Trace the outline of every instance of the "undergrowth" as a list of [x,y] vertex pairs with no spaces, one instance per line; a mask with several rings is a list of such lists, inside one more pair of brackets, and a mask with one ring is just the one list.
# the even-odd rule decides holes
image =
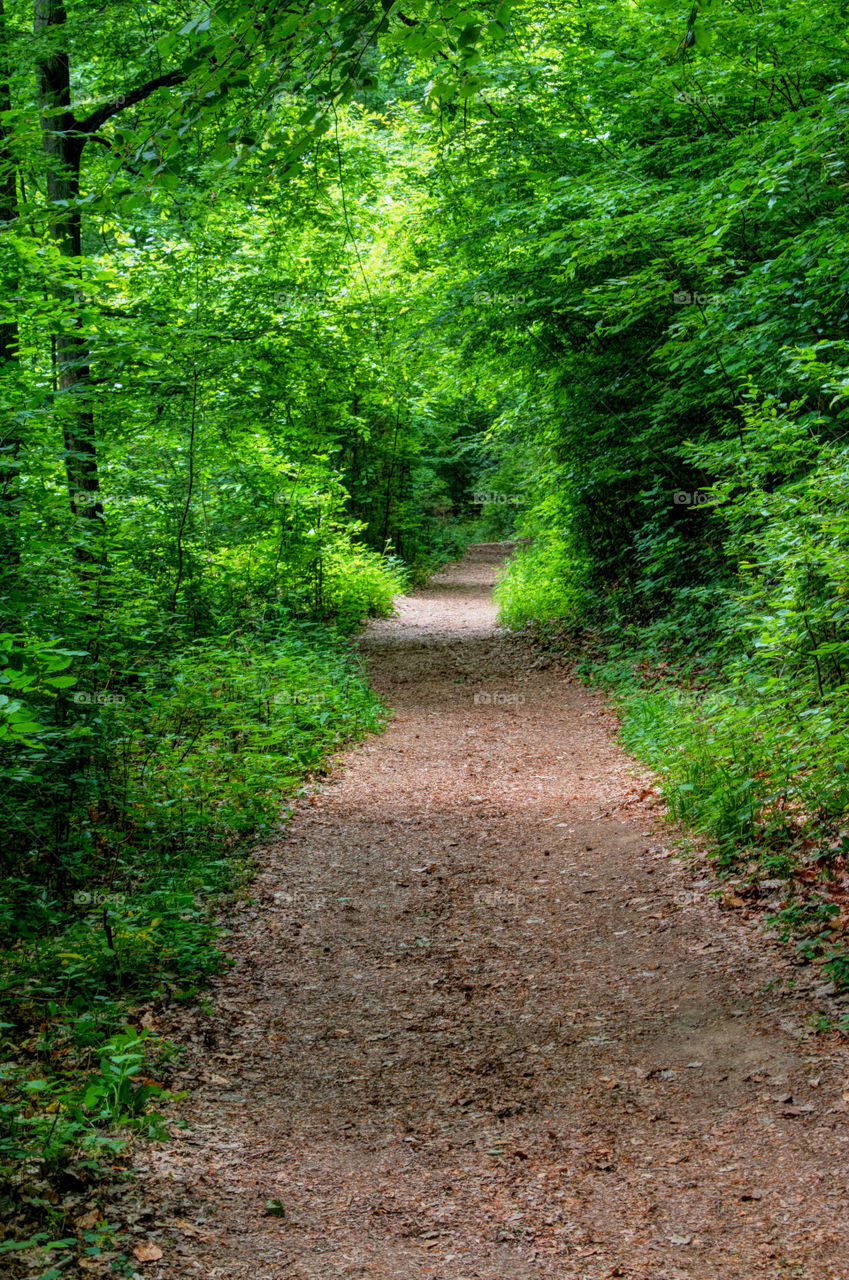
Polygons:
[[745,645],[738,609],[716,588],[708,598],[695,589],[660,616],[638,618],[620,603],[616,591],[595,594],[580,586],[580,574],[550,538],[511,560],[498,588],[501,620],[516,628],[526,627],[542,646],[570,656],[581,679],[612,694],[620,720],[622,745],[658,775],[670,817],[705,837],[715,873],[748,902],[761,902],[778,937],[793,942],[802,958],[818,963],[840,989],[849,989],[849,874],[849,727],[841,711],[842,685],[830,690],[815,682],[778,675]]
[[8,716],[0,756],[4,800],[15,815],[2,856],[0,987],[0,1202],[10,1229],[0,1247],[10,1263],[49,1259],[57,1238],[57,1186],[95,1181],[121,1156],[124,1128],[152,1137],[167,1136],[159,1105],[166,1103],[174,1048],[151,1036],[138,1019],[139,1002],[190,1002],[223,962],[217,918],[246,887],[252,842],[277,828],[288,814],[281,807],[341,744],[380,728],[384,713],[340,632],[317,623],[291,623],[197,640],[173,654],[141,652],[110,680],[93,656],[6,639],[3,651]]

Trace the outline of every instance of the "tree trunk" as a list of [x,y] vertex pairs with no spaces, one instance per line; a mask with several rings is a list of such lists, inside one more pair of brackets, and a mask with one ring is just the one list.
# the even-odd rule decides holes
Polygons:
[[[63,278],[56,280],[52,288],[59,314],[56,338],[58,393],[56,402],[64,437],[66,473],[72,513],[90,523],[87,530],[99,530],[103,528],[90,380],[89,353],[76,313],[81,300],[77,281],[81,254],[81,217],[78,205],[82,151],[86,139],[71,110],[69,57],[62,45],[62,29],[67,25],[63,0],[34,0],[34,32],[48,46],[36,65],[43,147],[47,163],[47,196],[53,208],[50,234],[67,267]],[[80,560],[95,560],[101,558],[85,536],[74,550]]]
[[[20,445],[19,433],[13,415],[17,398],[15,391],[18,369],[18,325],[13,317],[0,318],[0,414],[3,424],[0,440],[0,578],[8,581],[14,574],[20,559],[20,543],[17,514],[18,510],[17,461]],[[10,69],[8,62],[8,39],[4,3],[0,0],[0,56],[3,60],[0,66],[0,230],[11,227],[17,216],[17,196],[14,159],[11,143],[11,127],[3,124],[1,114],[11,110]],[[0,279],[0,289],[6,298],[11,298],[17,291],[17,280],[4,272]]]

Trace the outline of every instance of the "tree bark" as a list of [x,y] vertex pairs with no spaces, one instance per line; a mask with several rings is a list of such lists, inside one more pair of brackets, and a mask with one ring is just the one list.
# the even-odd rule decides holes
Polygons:
[[[103,509],[99,497],[99,483],[88,347],[75,313],[81,300],[77,281],[81,254],[81,217],[78,203],[82,154],[85,140],[71,109],[69,54],[63,46],[63,33],[67,20],[63,0],[34,0],[34,31],[47,47],[40,55],[36,68],[43,146],[47,164],[47,196],[52,207],[51,234],[60,256],[67,264],[67,278],[54,281],[53,292],[60,318],[55,337],[58,387],[57,403],[64,437],[65,465],[72,514],[91,523],[88,528],[101,529]],[[99,559],[86,537],[74,549],[79,560]]]
[[[4,426],[0,438],[0,578],[7,580],[14,574],[20,559],[20,540],[18,524],[18,509],[17,460],[20,449],[20,436],[13,416],[18,366],[18,325],[13,316],[0,317],[0,410]],[[2,123],[0,114],[0,230],[11,227],[18,215],[15,169],[11,127]],[[0,113],[11,110],[10,70],[7,51],[9,47],[4,2],[0,1]],[[10,272],[4,272],[0,280],[0,289],[5,298],[11,299],[17,291],[17,281]]]
[[[140,103],[162,87],[173,86],[185,80],[185,72],[175,71],[160,75],[140,85],[126,89],[82,119],[77,119],[71,107],[70,66],[64,33],[68,22],[63,0],[33,0],[33,27],[43,51],[38,56],[36,70],[43,148],[46,159],[48,199],[52,207],[51,236],[67,269],[52,287],[59,318],[55,338],[58,392],[57,401],[64,436],[66,472],[72,513],[88,523],[88,531],[103,530],[103,509],[100,498],[89,348],[76,314],[82,300],[79,287],[79,264],[82,254],[82,224],[79,202],[81,165],[85,144],[107,120],[126,108]],[[102,558],[84,535],[75,551],[79,559],[89,560]]]

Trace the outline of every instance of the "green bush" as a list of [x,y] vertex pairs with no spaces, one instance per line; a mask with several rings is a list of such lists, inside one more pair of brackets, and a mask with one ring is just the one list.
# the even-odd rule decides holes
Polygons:
[[519,544],[506,565],[495,591],[495,598],[499,608],[499,623],[516,630],[530,624],[539,630],[578,625],[587,594],[583,585],[583,569],[567,536],[558,530],[558,501],[553,498],[539,504],[519,525]]
[[[74,659],[74,687],[49,685],[39,704],[38,681],[30,683],[37,733],[0,742],[0,768],[6,793],[15,803],[3,855],[5,872],[0,905],[7,947],[0,957],[0,1021],[6,1055],[0,1119],[12,1123],[11,1148],[45,1159],[44,1125],[50,1130],[49,1158],[69,1158],[88,1149],[88,1131],[124,1118],[108,1089],[98,1110],[89,1091],[75,1110],[68,1100],[95,1045],[112,1044],[135,999],[167,993],[170,999],[190,999],[223,959],[216,945],[215,899],[238,888],[249,869],[250,842],[278,825],[286,798],[343,743],[380,727],[384,713],[341,635],[318,624],[280,622],[266,632],[207,638],[172,656],[158,654],[135,667],[107,697],[89,693],[92,664],[83,654]],[[397,574],[386,571],[357,590],[382,607]],[[41,1104],[58,1098],[59,1120]],[[122,1106],[130,1100],[126,1081],[116,1094]],[[22,1121],[14,1098],[30,1100]]]

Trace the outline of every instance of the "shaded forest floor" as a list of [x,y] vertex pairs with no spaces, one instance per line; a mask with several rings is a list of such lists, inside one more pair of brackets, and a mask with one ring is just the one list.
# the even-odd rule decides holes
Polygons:
[[484,544],[401,603],[399,616],[371,624],[360,641],[375,686],[397,711],[386,733],[347,753],[341,766],[300,802],[283,839],[260,850],[254,900],[235,915],[228,947],[235,965],[215,985],[208,1011],[173,1025],[160,1014],[154,1028],[187,1044],[182,1082],[191,1088],[174,1141],[139,1149],[142,1201],[131,1234],[143,1276],[232,1280],[417,1280],[602,1280],[714,1280],[849,1276],[846,1170],[849,1153],[849,1064],[845,1047],[807,1034],[809,971],[795,967],[741,911],[722,908],[702,865],[675,860],[654,790],[614,742],[615,722],[602,701],[517,638],[498,632],[489,592],[506,548]]

